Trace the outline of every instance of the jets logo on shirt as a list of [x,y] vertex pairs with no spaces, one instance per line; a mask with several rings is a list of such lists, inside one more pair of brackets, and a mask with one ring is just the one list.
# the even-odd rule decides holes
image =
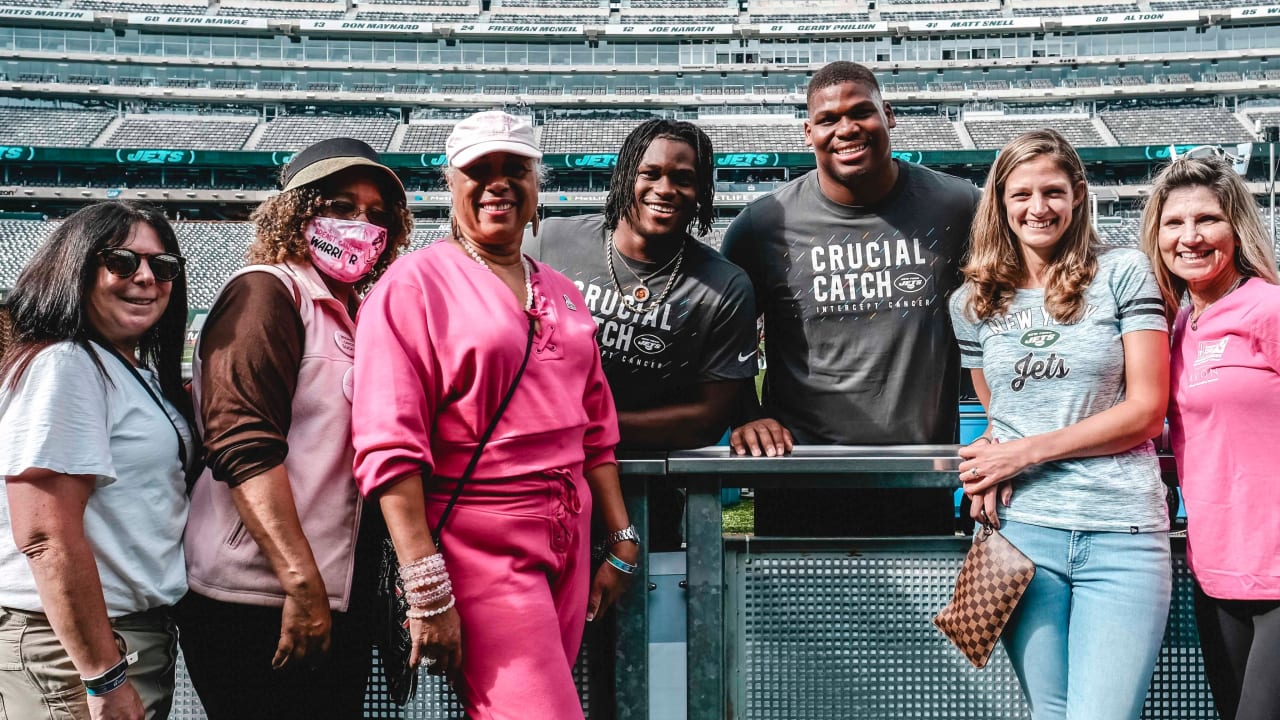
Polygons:
[[1038,349],[1042,349],[1052,346],[1060,337],[1060,333],[1052,330],[1044,329],[1034,329],[1023,334],[1019,342],[1026,347]]
[[645,334],[636,338],[634,343],[643,353],[651,355],[657,354],[661,352],[666,348],[666,344],[663,340],[652,334]]
[[918,292],[924,287],[926,280],[923,275],[915,272],[908,272],[901,275],[894,280],[894,286],[903,292],[912,293]]

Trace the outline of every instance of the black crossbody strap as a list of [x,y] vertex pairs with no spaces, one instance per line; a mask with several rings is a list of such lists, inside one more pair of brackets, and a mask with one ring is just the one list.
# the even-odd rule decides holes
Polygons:
[[113,347],[108,344],[99,346],[104,348],[122,364],[137,381],[159,408],[170,424],[174,431],[178,442],[180,463],[185,473],[188,467],[188,454],[186,444],[179,429],[162,401],[152,388],[141,375],[135,366],[131,363]]
[[475,470],[484,449],[505,412],[521,380],[530,358],[535,332],[535,319],[530,316],[524,357],[505,395],[485,431],[481,437],[468,465],[462,475],[458,480],[452,495],[434,529],[433,540],[438,550],[441,546],[442,533],[449,517],[462,492],[464,485]]

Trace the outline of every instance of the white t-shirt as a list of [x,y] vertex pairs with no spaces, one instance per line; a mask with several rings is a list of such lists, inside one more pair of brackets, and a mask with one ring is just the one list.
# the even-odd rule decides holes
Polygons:
[[[176,603],[187,591],[182,536],[189,508],[173,419],[189,452],[193,445],[192,433],[175,408],[165,402],[167,417],[120,361],[101,348],[93,346],[111,382],[107,383],[88,352],[76,343],[61,342],[36,354],[15,388],[0,385],[0,474],[7,478],[37,467],[65,474],[98,477],[84,512],[84,530],[94,552],[110,618]],[[0,484],[0,606],[42,612],[42,606],[28,561],[14,543],[6,484]],[[138,369],[160,398],[159,384],[149,370]]]

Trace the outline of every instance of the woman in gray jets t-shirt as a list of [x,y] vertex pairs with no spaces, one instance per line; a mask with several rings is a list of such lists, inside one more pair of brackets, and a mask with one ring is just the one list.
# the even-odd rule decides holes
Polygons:
[[1160,432],[1167,401],[1168,341],[1160,294],[1147,257],[1133,249],[1102,249],[1092,227],[1083,165],[1073,147],[1055,131],[1026,132],[1006,145],[993,165],[975,218],[965,284],[951,297],[951,314],[962,357],[991,421],[987,433],[961,452],[960,474],[976,518],[1001,528],[1006,537],[1036,563],[1037,573],[1005,631],[1003,641],[1036,720],[1071,717],[1095,720],[1137,720],[1161,643],[1170,600],[1171,580],[1167,508],[1151,438]]

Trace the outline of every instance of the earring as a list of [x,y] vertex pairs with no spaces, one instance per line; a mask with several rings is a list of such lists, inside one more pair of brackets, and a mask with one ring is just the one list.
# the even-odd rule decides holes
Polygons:
[[540,222],[540,212],[541,208],[539,205],[538,211],[536,211],[532,219],[532,231],[534,236],[537,236],[539,234]]

